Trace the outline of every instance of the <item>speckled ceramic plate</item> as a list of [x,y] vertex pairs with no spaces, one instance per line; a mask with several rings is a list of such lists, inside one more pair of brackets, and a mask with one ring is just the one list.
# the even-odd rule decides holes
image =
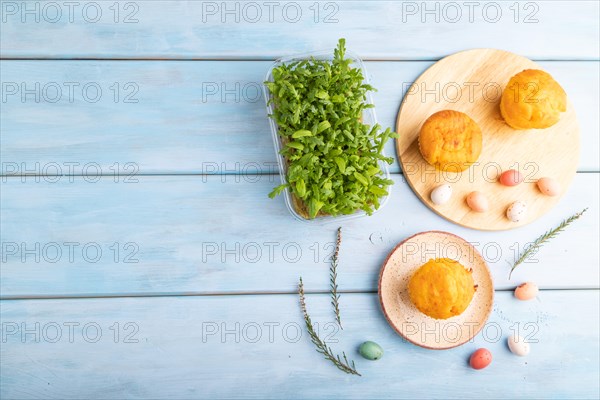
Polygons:
[[[380,272],[379,287],[379,298],[383,312],[390,325],[403,337],[414,344],[431,349],[447,349],[459,346],[474,338],[486,322],[492,310],[494,293],[492,277],[484,259],[472,245],[460,237],[446,232],[436,231],[428,231],[408,238],[396,246],[386,259]],[[431,258],[449,258],[459,262],[467,268],[472,268],[474,281],[478,286],[472,301],[466,310],[460,315],[444,320],[434,319],[420,312],[411,302],[408,293],[408,282],[413,273]]]

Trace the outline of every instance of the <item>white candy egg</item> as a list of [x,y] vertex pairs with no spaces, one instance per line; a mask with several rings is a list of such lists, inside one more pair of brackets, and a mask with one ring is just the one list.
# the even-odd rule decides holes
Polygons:
[[522,220],[525,216],[527,209],[527,207],[525,203],[521,201],[516,201],[510,205],[507,210],[506,215],[509,220],[513,222],[518,222]]
[[527,356],[530,352],[530,347],[529,343],[525,342],[524,338],[517,335],[511,335],[508,339],[508,347],[512,353],[518,356]]
[[452,195],[452,191],[453,191],[451,186],[447,184],[443,184],[439,186],[432,190],[430,197],[432,202],[436,205],[440,205],[444,204],[448,202]]

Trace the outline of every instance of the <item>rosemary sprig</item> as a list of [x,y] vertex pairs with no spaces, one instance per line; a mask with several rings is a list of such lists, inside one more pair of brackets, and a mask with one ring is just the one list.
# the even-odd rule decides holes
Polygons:
[[300,278],[298,289],[300,300],[300,304],[305,322],[307,330],[313,343],[316,347],[316,351],[324,356],[328,360],[332,362],[337,368],[346,373],[361,376],[361,374],[356,371],[354,361],[349,361],[345,353],[342,353],[343,361],[339,355],[335,355],[330,347],[320,339],[314,330],[310,316],[308,314],[305,299],[304,288],[302,278]]
[[337,231],[337,240],[334,253],[331,260],[330,273],[330,290],[332,299],[331,303],[333,306],[336,317],[336,320],[341,329],[343,329],[341,322],[340,312],[339,307],[339,302],[340,296],[337,291],[338,287],[336,280],[337,276],[338,258],[341,241],[341,227],[339,227]]
[[578,219],[586,212],[588,208],[586,208],[581,211],[562,221],[559,225],[554,228],[549,230],[540,236],[533,242],[528,245],[520,255],[513,265],[509,274],[509,279],[511,278],[512,274],[516,267],[524,262],[530,256],[534,253],[545,243],[551,239],[554,238],[568,226],[573,222]]

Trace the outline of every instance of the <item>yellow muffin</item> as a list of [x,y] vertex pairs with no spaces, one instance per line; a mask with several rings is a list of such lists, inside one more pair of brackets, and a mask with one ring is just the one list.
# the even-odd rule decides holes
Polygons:
[[452,110],[445,110],[434,113],[426,120],[421,128],[419,135],[419,148],[422,155],[427,162],[440,170],[456,172],[464,171],[479,158],[482,147],[482,136],[480,126],[466,114]]
[[438,319],[446,319],[460,314],[465,311],[472,299],[476,290],[472,275],[472,270],[468,270],[458,262],[447,258],[431,259],[417,270],[410,279],[408,287],[410,299],[419,310],[430,317]]
[[500,104],[501,115],[509,126],[517,130],[532,129],[543,129],[554,125],[559,121],[561,113],[566,111],[567,105],[567,97],[565,91],[553,78],[550,74],[540,70],[528,69],[517,74],[512,77],[503,92]]

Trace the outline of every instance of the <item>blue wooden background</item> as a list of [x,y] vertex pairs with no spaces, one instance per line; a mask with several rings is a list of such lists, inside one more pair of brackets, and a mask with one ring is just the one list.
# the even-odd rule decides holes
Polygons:
[[[0,398],[416,398],[599,398],[599,307],[600,93],[599,6],[597,1],[417,2],[368,1],[298,2],[127,1],[65,2],[0,0],[1,150],[1,343]],[[343,332],[335,327],[328,296],[328,262],[337,225],[316,226],[295,221],[280,198],[269,200],[266,194],[279,182],[263,99],[258,89],[270,64],[276,57],[333,47],[339,37],[347,38],[348,47],[363,58],[377,92],[374,97],[380,124],[393,127],[400,102],[408,86],[433,62],[456,51],[473,48],[501,48],[535,59],[564,86],[579,115],[582,145],[580,168],[568,192],[555,209],[529,226],[506,232],[480,232],[453,225],[428,210],[412,193],[395,162],[391,169],[396,183],[389,204],[374,217],[344,222],[339,275]],[[413,233],[434,229],[451,231],[474,243],[488,260],[497,288],[494,310],[488,326],[473,342],[449,351],[429,351],[404,342],[385,322],[377,302],[377,277],[382,262],[396,243]],[[333,348],[355,359],[362,377],[346,376],[316,354],[303,328],[295,290],[300,274],[305,281],[309,311]],[[590,211],[508,279],[508,260],[529,241],[584,206]],[[517,331],[533,340],[530,356],[515,358],[506,347],[506,336]],[[538,299],[525,303],[513,299],[512,288],[529,279],[542,287]],[[485,371],[469,369],[468,355],[482,345],[493,351],[494,361]],[[373,340],[384,346],[385,356],[375,363],[361,359],[355,349],[364,340]],[[394,155],[392,142],[385,150]]]

